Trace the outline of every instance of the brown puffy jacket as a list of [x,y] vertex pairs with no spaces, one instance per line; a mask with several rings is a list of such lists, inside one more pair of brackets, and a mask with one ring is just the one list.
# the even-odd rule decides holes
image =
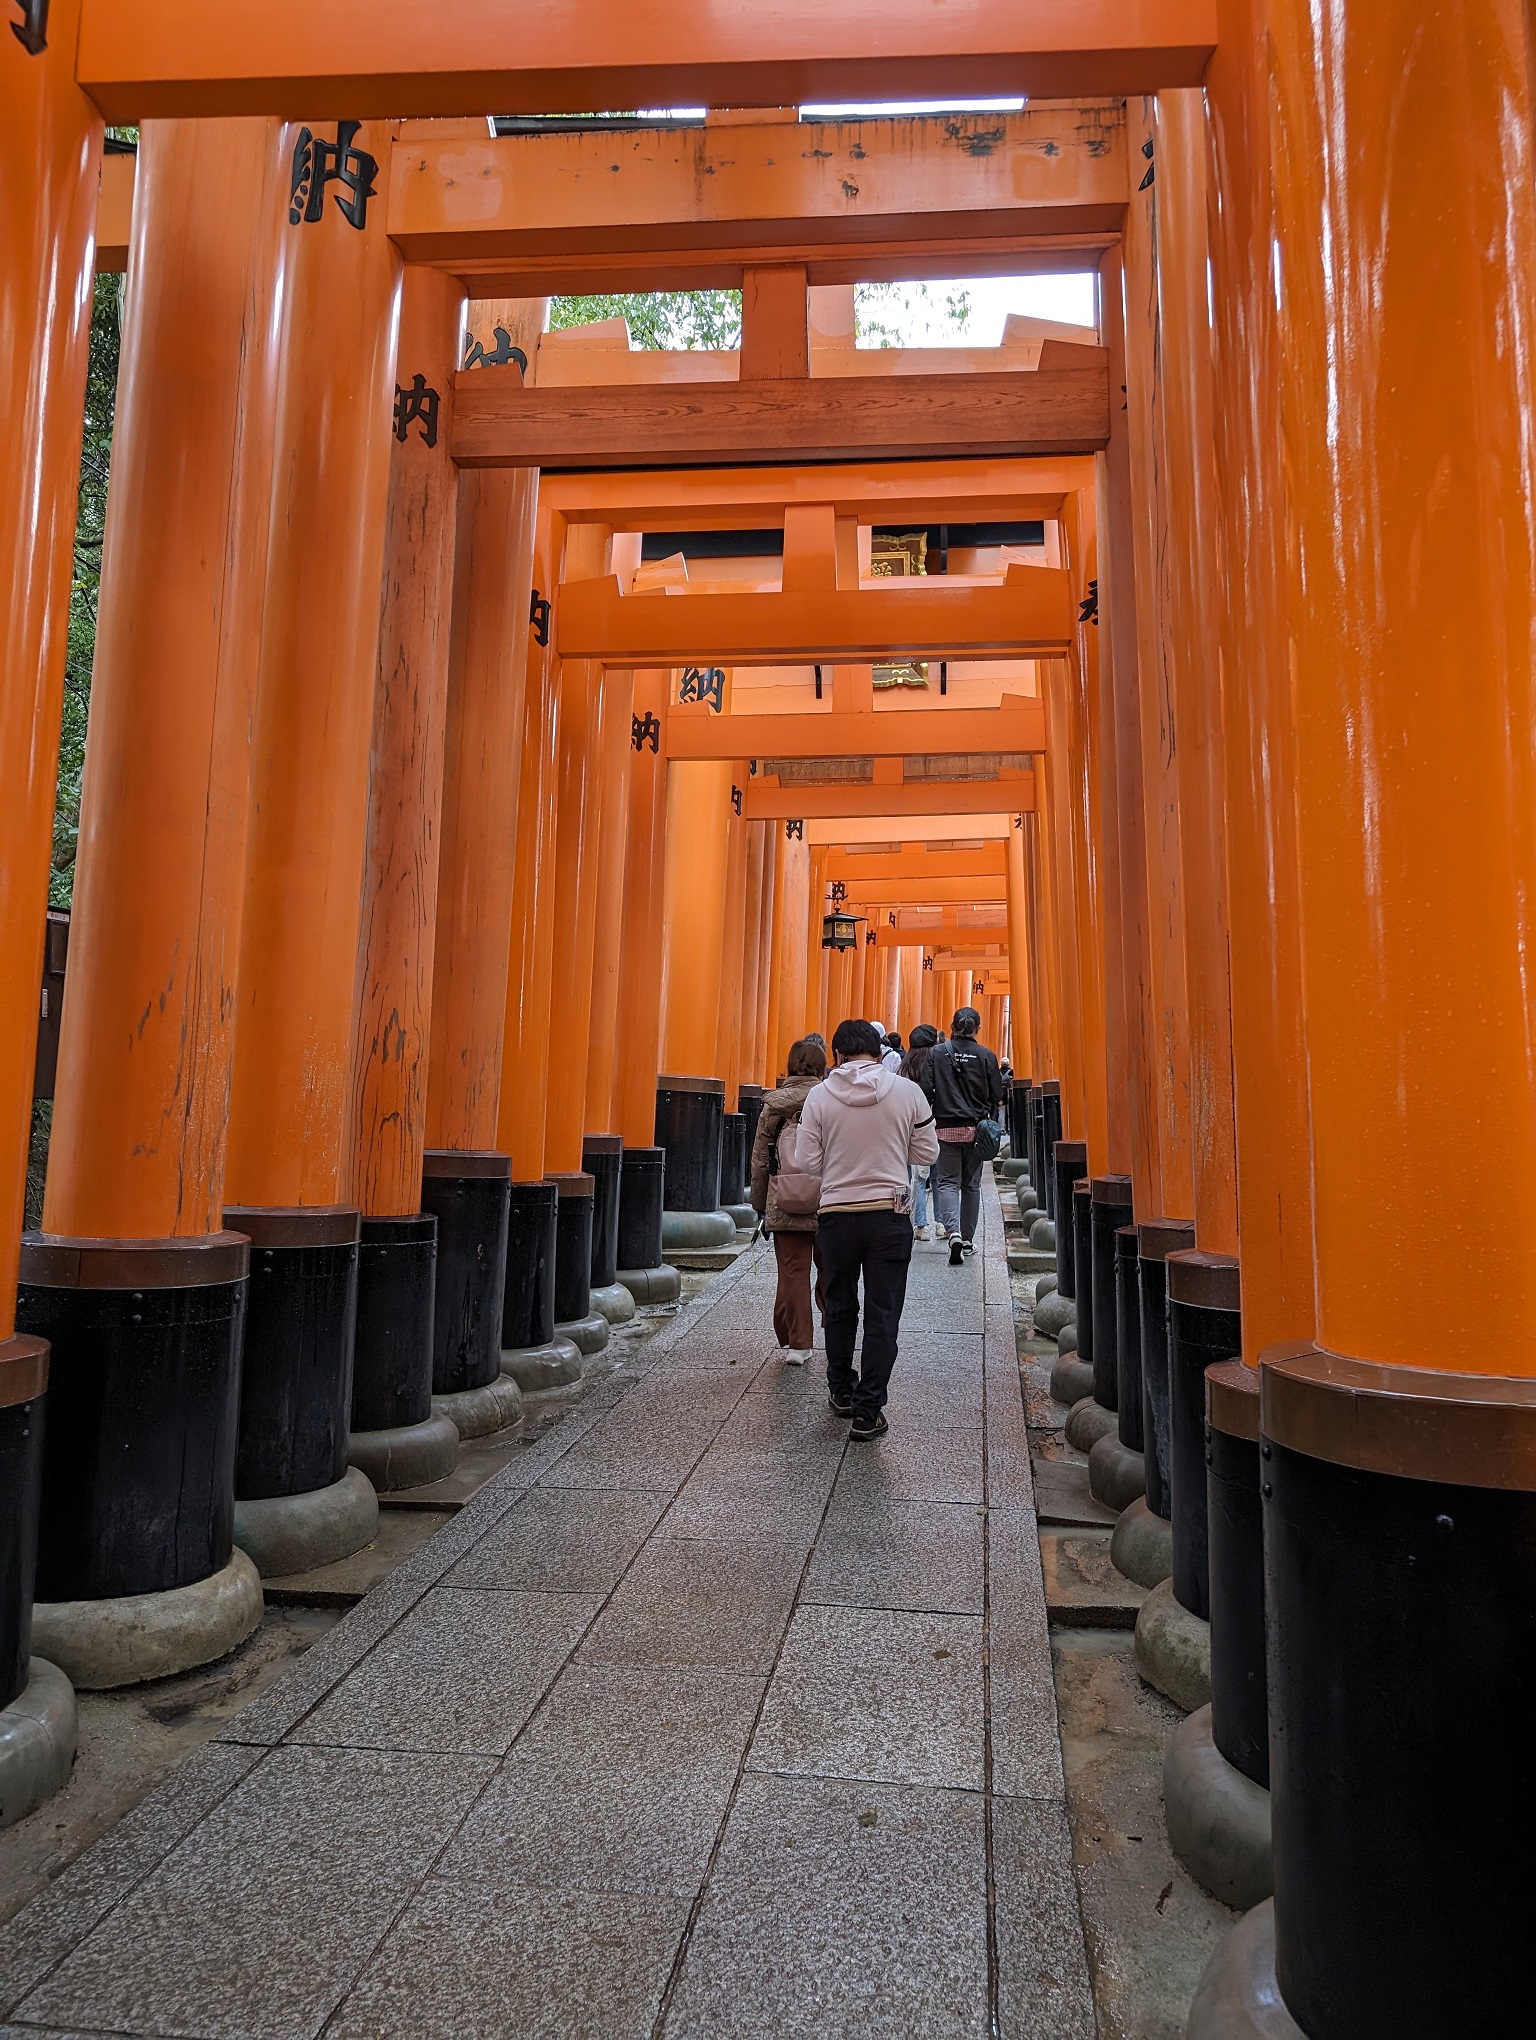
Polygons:
[[799,1114],[810,1091],[822,1078],[792,1077],[765,1097],[756,1133],[751,1161],[751,1201],[769,1234],[780,1231],[816,1231],[817,1214],[781,1213],[777,1208],[773,1179],[770,1173],[770,1158],[781,1127]]

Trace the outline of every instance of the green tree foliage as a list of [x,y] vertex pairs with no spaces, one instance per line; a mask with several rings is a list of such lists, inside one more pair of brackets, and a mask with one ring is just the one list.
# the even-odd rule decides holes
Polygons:
[[922,339],[923,333],[942,320],[962,330],[972,314],[969,293],[962,288],[918,282],[860,283],[855,292],[856,335],[860,346],[899,347],[936,343]]
[[726,289],[688,292],[595,294],[557,297],[551,301],[550,326],[553,331],[622,316],[628,321],[632,342],[641,348],[661,350],[694,349],[731,349],[740,345],[741,292]]
[[50,905],[68,908],[72,899],[92,669],[94,653],[120,345],[122,278],[104,275],[95,281],[74,561],[67,640],[58,783],[50,883]]

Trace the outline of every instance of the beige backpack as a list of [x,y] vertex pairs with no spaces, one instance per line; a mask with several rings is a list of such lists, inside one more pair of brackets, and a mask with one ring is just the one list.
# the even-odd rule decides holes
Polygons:
[[807,1173],[796,1166],[801,1117],[797,1114],[780,1127],[770,1160],[770,1171],[774,1200],[784,1214],[792,1216],[810,1216],[818,1211],[821,1189],[821,1176]]

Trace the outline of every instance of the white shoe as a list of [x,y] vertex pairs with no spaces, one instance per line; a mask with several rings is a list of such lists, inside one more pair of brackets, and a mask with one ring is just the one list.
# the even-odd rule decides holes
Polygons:
[[782,1357],[787,1365],[794,1366],[806,1366],[812,1358],[812,1349],[782,1349]]
[[916,1239],[926,1241],[931,1237],[931,1230],[929,1226],[925,1225],[914,1228],[914,1234]]
[[934,1228],[934,1235],[937,1240],[942,1241],[948,1237],[947,1229],[941,1224],[936,1224]]

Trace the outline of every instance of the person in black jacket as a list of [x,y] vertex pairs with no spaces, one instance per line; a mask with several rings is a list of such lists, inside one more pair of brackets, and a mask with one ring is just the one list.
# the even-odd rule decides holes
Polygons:
[[965,1254],[972,1251],[979,1210],[981,1164],[975,1153],[975,1130],[981,1119],[998,1115],[1003,1100],[1003,1082],[997,1057],[977,1039],[981,1018],[976,1010],[967,1006],[954,1012],[949,1040],[934,1047],[919,1081],[933,1108],[941,1148],[934,1170],[934,1200],[939,1223],[950,1234],[950,1265],[961,1265]]

